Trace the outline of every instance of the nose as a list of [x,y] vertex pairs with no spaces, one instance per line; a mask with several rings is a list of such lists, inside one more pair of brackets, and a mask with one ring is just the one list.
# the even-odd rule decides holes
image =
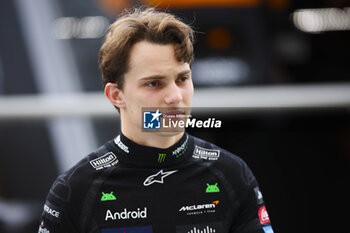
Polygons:
[[182,94],[180,89],[181,88],[177,86],[176,83],[173,83],[169,85],[169,86],[165,91],[164,101],[167,105],[171,105],[173,106],[179,104],[182,100],[183,99]]

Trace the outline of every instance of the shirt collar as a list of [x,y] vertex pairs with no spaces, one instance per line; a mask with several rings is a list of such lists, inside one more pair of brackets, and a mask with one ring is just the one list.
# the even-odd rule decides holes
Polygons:
[[165,149],[146,146],[140,145],[134,142],[125,136],[121,132],[113,141],[112,145],[113,149],[118,151],[117,153],[118,159],[122,162],[137,165],[151,167],[165,167],[173,165],[181,162],[186,156],[190,154],[191,148],[193,143],[191,138],[186,132],[179,141],[170,147]]

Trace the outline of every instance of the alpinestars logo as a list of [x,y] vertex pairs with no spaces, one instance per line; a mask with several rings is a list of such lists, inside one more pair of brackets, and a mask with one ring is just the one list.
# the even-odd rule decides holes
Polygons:
[[150,176],[146,178],[143,184],[145,185],[143,186],[148,186],[154,183],[158,183],[163,184],[164,182],[164,178],[178,171],[176,170],[164,172],[163,169],[157,173]]
[[111,152],[108,153],[102,156],[97,158],[90,161],[91,166],[97,170],[101,170],[101,169],[113,166],[118,163],[117,157]]

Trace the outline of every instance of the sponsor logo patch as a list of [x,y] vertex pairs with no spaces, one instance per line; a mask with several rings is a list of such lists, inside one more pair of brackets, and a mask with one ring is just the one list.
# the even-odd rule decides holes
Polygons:
[[222,222],[208,222],[210,223],[200,224],[184,225],[176,226],[176,233],[219,233],[223,232],[223,226]]
[[263,197],[261,192],[259,188],[260,187],[255,187],[254,190],[257,200],[257,204],[259,205],[263,203],[264,201],[263,202]]
[[165,161],[166,155],[165,153],[159,153],[158,158],[158,163],[163,163]]
[[270,223],[270,219],[269,218],[268,213],[265,206],[261,206],[259,209],[258,213],[260,221],[261,224],[265,224]]
[[122,150],[127,153],[129,153],[129,149],[128,146],[125,145],[120,139],[120,135],[119,135],[114,139],[114,143]]
[[111,152],[108,152],[108,153],[102,156],[97,158],[90,161],[91,166],[97,170],[99,170],[113,166],[118,163],[117,157]]
[[176,170],[164,172],[163,169],[157,173],[150,176],[146,178],[143,184],[145,185],[143,186],[148,186],[154,183],[158,183],[163,184],[164,182],[164,178],[178,171]]
[[206,193],[216,193],[220,192],[220,190],[218,186],[217,187],[218,183],[213,184],[215,185],[211,185],[207,183]]
[[181,157],[186,151],[188,147],[188,136],[187,134],[186,139],[182,145],[175,149],[172,153],[172,155],[176,157],[177,158]]
[[267,233],[274,233],[271,225],[263,227],[264,232]]
[[153,233],[152,226],[138,226],[136,227],[130,227],[112,228],[107,228],[101,229],[101,232],[104,233]]
[[219,200],[216,200],[211,203],[195,205],[186,206],[182,206],[179,210],[179,212],[183,212],[187,214],[188,215],[195,215],[209,213],[215,213],[215,209],[218,204],[219,204]]
[[44,227],[44,221],[41,221],[41,223],[38,230],[38,233],[50,233],[50,231]]
[[39,228],[38,233],[49,233],[51,232],[47,229],[43,227],[39,226]]
[[220,155],[220,151],[219,150],[203,148],[196,145],[193,153],[193,157],[199,159],[212,160],[216,160],[218,159]]
[[102,201],[107,201],[116,200],[116,198],[113,193],[114,192],[106,193],[102,192],[101,202]]
[[111,210],[107,210],[106,213],[105,217],[105,221],[111,220],[130,219],[143,219],[147,218],[147,207],[143,207],[145,208],[142,210],[139,208],[138,208],[135,210],[130,211],[125,208],[124,209],[123,211],[119,212],[114,212],[114,214]]
[[46,201],[43,208],[44,214],[47,218],[54,222],[59,223],[61,218],[62,213],[60,209],[48,201]]

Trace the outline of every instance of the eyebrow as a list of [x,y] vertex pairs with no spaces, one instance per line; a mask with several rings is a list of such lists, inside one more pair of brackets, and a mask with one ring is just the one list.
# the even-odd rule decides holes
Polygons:
[[[155,80],[159,80],[164,79],[166,78],[162,75],[159,75],[155,74],[153,75],[147,76],[140,79],[140,81]],[[183,71],[177,74],[179,75],[176,76],[182,76],[187,74],[191,72],[191,70],[186,70],[184,71]]]

